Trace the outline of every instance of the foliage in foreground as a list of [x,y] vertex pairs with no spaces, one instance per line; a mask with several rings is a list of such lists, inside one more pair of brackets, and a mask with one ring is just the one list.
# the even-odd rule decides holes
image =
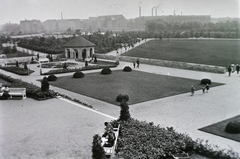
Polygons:
[[211,158],[226,159],[234,159],[239,157],[237,153],[230,150],[222,150],[215,146],[208,144],[208,142],[204,143],[203,140],[197,140],[195,141],[186,134],[177,133],[173,128],[163,128],[158,125],[154,127],[153,123],[148,123],[144,121],[139,121],[132,118],[126,121],[118,120],[113,121],[112,124],[114,126],[121,123],[120,135],[118,139],[118,146],[116,152],[123,158],[129,159],[132,158],[136,159],[159,158],[169,158],[173,153],[188,152],[189,154],[194,153],[200,154]]

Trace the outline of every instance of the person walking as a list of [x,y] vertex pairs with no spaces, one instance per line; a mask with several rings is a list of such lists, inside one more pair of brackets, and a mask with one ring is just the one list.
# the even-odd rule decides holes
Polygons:
[[138,58],[136,62],[137,64],[137,68],[139,68],[140,62]]
[[205,88],[206,88],[204,84],[202,88],[203,94],[205,93]]
[[195,89],[193,85],[191,87],[191,96],[193,96],[195,91]]
[[135,60],[133,63],[133,66],[135,69],[136,65]]
[[236,66],[237,75],[238,74],[239,74],[240,67],[238,63]]
[[229,77],[231,76],[231,70],[232,72],[231,66],[228,67]]
[[206,91],[207,93],[210,88],[209,84],[206,84]]

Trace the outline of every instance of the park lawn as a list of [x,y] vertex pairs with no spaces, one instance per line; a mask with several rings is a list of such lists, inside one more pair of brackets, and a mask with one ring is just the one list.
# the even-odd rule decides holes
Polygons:
[[232,63],[237,64],[235,63],[240,63],[240,40],[219,40],[213,39],[209,40],[203,39],[194,40],[188,39],[170,39],[169,42],[165,39],[163,40],[151,40],[125,53],[121,56],[128,56],[144,58],[157,59],[175,61],[192,63],[203,64],[226,67]]
[[[95,73],[85,74],[86,77],[77,79],[71,77],[73,76],[58,77],[57,81],[51,82],[49,84],[58,87],[77,93],[97,99],[111,104],[120,105],[115,101],[116,97],[120,94],[128,94],[130,98],[128,104],[134,104],[152,100],[166,97],[180,94],[189,92],[190,96],[190,88],[192,84],[194,85],[197,90],[201,89],[200,80],[195,80],[191,79],[174,77],[154,74],[139,71],[125,72],[118,70],[119,71],[114,71],[109,75],[102,75],[99,73]],[[211,87],[220,85],[222,84],[212,82]]]

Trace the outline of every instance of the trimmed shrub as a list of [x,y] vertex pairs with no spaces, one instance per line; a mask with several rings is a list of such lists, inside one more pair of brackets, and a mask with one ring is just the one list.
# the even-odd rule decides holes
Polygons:
[[226,125],[225,130],[226,132],[230,133],[234,133],[235,134],[240,133],[240,122],[236,121],[231,121],[233,122],[230,122]]
[[211,80],[209,79],[202,79],[201,81],[201,85],[206,85],[207,84],[211,85]]
[[106,159],[105,152],[102,146],[101,145],[101,138],[97,133],[95,136],[94,134],[92,145],[92,159]]
[[110,68],[103,68],[101,72],[101,74],[105,75],[110,74],[112,73],[110,72],[112,72]]
[[41,83],[41,90],[42,92],[49,91],[49,85],[47,77],[44,77]]
[[117,102],[122,102],[124,98],[125,102],[128,102],[129,100],[129,96],[126,94],[121,94],[117,96],[116,99]]
[[78,71],[73,74],[73,78],[82,78],[86,75],[80,71]]
[[48,76],[48,81],[56,81],[57,79],[57,77],[53,74],[52,74]]
[[132,71],[131,67],[127,66],[125,66],[123,70],[123,71],[127,72],[131,72]]
[[131,118],[130,111],[129,113],[129,108],[128,104],[124,101],[120,103],[121,108],[119,120],[127,121],[127,120]]

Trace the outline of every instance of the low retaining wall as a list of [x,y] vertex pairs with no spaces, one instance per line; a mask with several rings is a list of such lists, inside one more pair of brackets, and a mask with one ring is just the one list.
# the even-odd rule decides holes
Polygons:
[[[140,63],[154,65],[166,67],[170,67],[174,68],[191,70],[198,71],[210,72],[215,73],[224,73],[226,72],[226,68],[225,67],[208,65],[200,64],[189,63],[183,62],[171,61],[154,59],[142,58],[138,58],[140,62]],[[119,59],[121,61],[132,62],[136,61],[137,57],[119,56],[119,58],[115,56],[111,55],[99,54],[95,54],[97,58],[107,59],[111,60],[115,60]]]
[[0,65],[7,65],[9,63],[15,63],[16,61],[21,62],[30,62],[32,58],[33,57],[35,60],[36,58],[36,56],[27,56],[28,57],[20,57],[10,58],[0,59]]

